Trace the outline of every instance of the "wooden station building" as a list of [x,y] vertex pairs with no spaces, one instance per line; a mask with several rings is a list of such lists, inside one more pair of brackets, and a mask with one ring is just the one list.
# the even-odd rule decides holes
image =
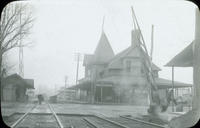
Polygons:
[[[85,68],[85,77],[80,80],[78,85],[71,87],[77,89],[80,96],[80,100],[90,102],[106,102],[123,103],[140,104],[147,105],[149,102],[149,96],[148,89],[149,91],[148,83],[145,76],[145,69],[144,64],[146,60],[146,54],[140,47],[139,43],[140,39],[136,38],[141,36],[138,30],[132,30],[131,42],[131,46],[130,46],[121,52],[115,55],[107,37],[104,31],[102,31],[100,39],[96,48],[93,54],[86,54],[84,57],[83,65]],[[157,85],[160,90],[160,94],[163,95],[163,99],[165,97],[168,89],[172,88],[172,81],[166,79],[160,78],[158,73],[162,70],[153,63],[152,65],[153,73]],[[190,87],[193,85],[174,81],[174,88],[181,88]]]

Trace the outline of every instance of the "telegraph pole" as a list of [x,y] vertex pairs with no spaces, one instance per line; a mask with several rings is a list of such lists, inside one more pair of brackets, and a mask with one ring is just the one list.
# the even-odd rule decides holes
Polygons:
[[76,53],[77,58],[76,62],[77,60],[77,65],[76,78],[76,86],[78,83],[78,79],[79,67],[80,56],[81,54],[80,53]]
[[[174,66],[172,66],[172,93],[173,91],[172,95],[173,100],[174,98]],[[174,102],[172,102],[172,112],[174,112]]]
[[[19,46],[19,74],[23,79],[24,75],[24,68],[23,55],[23,51],[22,42],[21,31],[20,29],[20,33]],[[22,14],[20,11],[20,18],[19,16],[20,20],[20,28],[21,26]],[[20,7],[22,7],[21,4]]]
[[151,63],[153,59],[153,55],[154,41],[154,25],[152,25],[151,39],[151,49],[150,53],[151,61]]
[[68,77],[66,75],[65,77],[65,88],[67,88],[67,81]]

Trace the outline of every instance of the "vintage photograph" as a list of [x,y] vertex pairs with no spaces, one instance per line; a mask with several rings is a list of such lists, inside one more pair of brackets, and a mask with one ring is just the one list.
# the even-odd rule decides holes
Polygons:
[[155,0],[68,0],[31,0],[27,1],[18,1],[12,2],[6,5],[1,13],[0,26],[0,64],[1,106],[1,114],[3,121],[8,127],[15,128],[186,128],[194,126],[200,119],[200,17],[199,7],[190,1],[176,0],[161,1]]

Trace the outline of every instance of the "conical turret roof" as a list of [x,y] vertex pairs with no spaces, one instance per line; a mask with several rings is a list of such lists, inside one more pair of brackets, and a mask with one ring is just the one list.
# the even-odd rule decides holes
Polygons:
[[94,53],[94,62],[97,63],[105,63],[109,61],[110,59],[114,57],[114,53],[112,48],[104,31],[103,30],[99,41]]

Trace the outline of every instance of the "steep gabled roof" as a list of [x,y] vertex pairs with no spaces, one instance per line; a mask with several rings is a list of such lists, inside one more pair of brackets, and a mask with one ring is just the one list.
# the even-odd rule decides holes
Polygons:
[[114,53],[112,48],[109,42],[107,37],[104,32],[102,32],[99,42],[96,48],[94,53],[93,60],[95,63],[105,63],[109,61],[110,59],[114,57]]
[[[132,34],[131,38],[132,38],[131,42],[131,46],[119,53],[114,57],[111,60],[108,66],[108,68],[113,69],[118,69],[123,68],[123,65],[121,59],[125,57],[130,57],[141,58],[145,58],[149,57],[147,55],[141,47],[139,43],[140,43],[139,35],[139,31],[136,29],[137,30],[132,30]],[[153,63],[152,66],[153,66],[153,70],[155,70],[160,71],[161,69]]]
[[[144,56],[147,56],[145,52],[137,46],[133,47],[131,46],[129,47],[116,55],[116,56],[112,58],[108,66],[110,69],[118,69],[123,68],[122,65],[121,58],[128,57],[142,57],[142,53]],[[152,65],[153,67],[152,66],[153,70],[155,70],[160,71],[161,69],[153,63]]]

